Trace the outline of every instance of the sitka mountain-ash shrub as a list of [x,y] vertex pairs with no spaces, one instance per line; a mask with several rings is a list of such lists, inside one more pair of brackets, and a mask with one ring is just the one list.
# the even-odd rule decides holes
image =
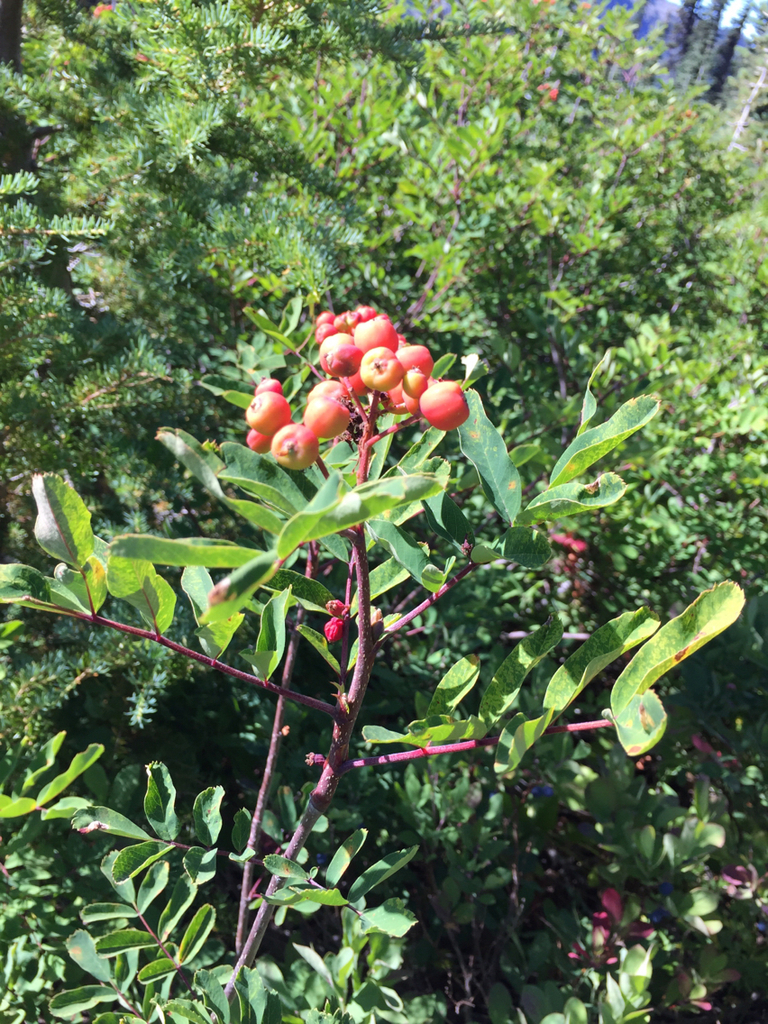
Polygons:
[[[338,315],[326,311],[303,325],[294,308],[288,333],[257,311],[248,315],[273,346],[274,358],[246,360],[206,386],[245,413],[246,444],[197,439],[182,430],[160,429],[158,438],[213,497],[242,519],[242,540],[128,533],[109,540],[94,535],[85,503],[58,474],[35,476],[36,541],[55,563],[50,576],[21,563],[0,566],[1,602],[62,615],[163,647],[256,688],[276,703],[271,742],[255,807],[238,810],[224,828],[224,787],[209,787],[195,797],[189,828],[177,813],[175,781],[160,759],[147,765],[143,819],[82,800],[67,807],[75,830],[106,843],[102,869],[114,895],[84,908],[66,944],[83,982],[54,994],[49,1011],[56,1018],[117,1021],[279,1022],[282,996],[258,968],[259,949],[274,915],[318,913],[340,924],[344,964],[297,943],[294,948],[325,985],[316,1010],[302,1011],[307,1021],[402,1019],[402,1001],[386,978],[397,962],[397,945],[417,921],[400,897],[377,898],[376,889],[421,853],[418,845],[392,850],[361,872],[354,863],[367,838],[364,821],[322,862],[310,867],[313,833],[323,835],[332,801],[343,801],[346,773],[459,752],[491,764],[500,777],[512,773],[542,735],[604,729],[614,731],[628,756],[640,758],[662,738],[668,716],[654,685],[670,670],[736,621],[745,600],[735,583],[721,582],[665,623],[646,606],[608,621],[559,664],[543,688],[529,694],[525,680],[563,640],[563,624],[554,614],[523,638],[486,680],[474,654],[461,658],[417,697],[423,715],[402,730],[380,722],[358,726],[374,664],[394,638],[401,640],[469,575],[543,568],[552,555],[543,524],[611,506],[625,495],[625,481],[599,464],[658,413],[656,396],[633,397],[596,427],[597,402],[588,386],[573,437],[547,476],[524,481],[473,385],[486,372],[481,360],[465,358],[465,380],[447,380],[454,357],[434,360],[426,346],[409,344],[385,314],[364,306]],[[646,1018],[653,946],[635,939],[650,932],[622,926],[619,895],[609,897],[591,948],[577,944],[574,955],[602,963],[595,942],[613,953],[599,1012],[605,1024]],[[292,701],[328,724],[324,752],[306,751],[307,797],[290,837],[265,854],[266,815],[285,727],[284,709]],[[242,872],[232,934],[224,930],[205,889],[225,863]],[[587,686],[618,661],[608,706],[598,719],[558,722]],[[173,617],[181,596],[155,566],[181,568],[180,585],[197,623],[194,647],[181,642]],[[307,644],[322,662],[326,676],[297,682],[293,674],[299,645]],[[38,810],[46,799],[0,797],[0,818]],[[221,660],[246,620],[258,623],[255,645]],[[387,615],[382,608],[388,592],[407,580],[413,591]],[[587,1020],[575,994],[550,1021]],[[376,981],[379,1002],[372,1006],[365,978]]]

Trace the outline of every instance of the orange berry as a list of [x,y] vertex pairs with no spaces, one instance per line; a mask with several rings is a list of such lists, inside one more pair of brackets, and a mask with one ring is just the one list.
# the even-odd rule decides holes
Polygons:
[[281,428],[272,439],[271,452],[281,466],[295,470],[306,469],[317,460],[319,452],[319,444],[317,436],[307,427],[301,424],[291,423]]
[[360,324],[355,328],[353,336],[355,344],[365,353],[375,348],[386,347],[394,353],[398,348],[397,333],[388,318],[382,316],[378,316],[373,319]]
[[308,393],[307,400],[308,403],[318,397],[326,397],[338,401],[342,400],[349,397],[348,390],[342,382],[337,380],[326,380],[319,383]]
[[377,347],[367,351],[363,357],[360,366],[360,375],[363,382],[373,390],[388,391],[401,382],[404,374],[404,369],[392,350],[385,347]]
[[269,391],[282,395],[283,393],[283,386],[279,381],[269,378],[264,378],[259,382],[255,388],[254,395]]
[[451,430],[456,428],[466,421],[469,415],[469,408],[461,386],[458,382],[445,381],[435,383],[421,397],[419,401],[420,412],[431,425],[441,430]]
[[266,435],[262,434],[255,430],[250,430],[247,435],[246,440],[247,446],[252,450],[260,454],[264,454],[270,451],[272,438]]
[[320,396],[308,403],[303,419],[305,424],[319,439],[329,439],[337,436],[346,430],[350,419],[350,413],[347,408],[330,398]]
[[332,324],[335,318],[335,314],[330,311],[322,311],[317,317],[315,323],[317,327],[327,324]]
[[283,396],[271,391],[265,391],[256,395],[244,414],[249,427],[267,436],[272,436],[291,421],[291,412],[289,404]]

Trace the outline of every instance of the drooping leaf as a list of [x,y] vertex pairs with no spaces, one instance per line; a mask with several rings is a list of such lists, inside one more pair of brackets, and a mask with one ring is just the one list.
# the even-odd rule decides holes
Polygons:
[[170,874],[170,866],[167,860],[161,860],[154,863],[147,872],[139,889],[136,903],[138,912],[143,915],[154,900],[167,886]]
[[615,448],[624,440],[649,422],[656,414],[660,407],[660,400],[655,396],[641,396],[627,402],[604,424],[581,432],[563,453],[553,469],[550,479],[550,489],[568,482],[583,473],[591,466]]
[[475,467],[478,473],[483,491],[498,513],[511,525],[515,522],[521,505],[522,491],[519,475],[509,456],[504,440],[485,414],[480,396],[471,388],[465,394],[470,412],[468,419],[459,428],[459,438],[462,451]]
[[100,985],[88,985],[76,989],[63,991],[54,996],[49,1003],[50,1012],[56,1017],[73,1018],[84,1013],[101,1003],[115,1001],[115,992],[111,987]]
[[144,802],[144,811],[149,823],[160,839],[171,841],[175,839],[180,829],[180,823],[175,812],[176,791],[167,767],[160,762],[153,762],[146,766],[147,786]]
[[518,695],[525,679],[530,672],[562,639],[563,625],[559,618],[555,617],[550,619],[532,634],[520,641],[497,669],[490,684],[482,697],[478,715],[490,729],[511,707]]
[[593,483],[589,484],[569,483],[548,489],[536,496],[518,516],[518,524],[534,523],[562,518],[582,512],[604,507],[615,503],[624,495],[626,488],[624,481],[614,473],[606,473]]
[[[171,1017],[175,1024],[178,1018],[191,1021],[195,1024],[213,1024],[213,1020],[203,1006],[198,1003],[194,1003],[190,1000],[182,999],[173,999],[166,1003],[163,1008],[167,1017]],[[222,1016],[220,1020],[225,1020]]]
[[225,620],[238,613],[259,587],[273,576],[276,568],[276,557],[274,552],[270,551],[259,555],[250,562],[234,571],[216,585],[210,593],[208,609],[200,619],[201,625],[207,625]]
[[645,753],[659,742],[665,731],[667,723],[667,715],[661,702],[653,690],[649,689],[642,694],[637,694],[614,720],[619,740],[629,756],[636,757]]
[[499,547],[498,556],[508,561],[514,562],[531,569],[538,568],[549,560],[552,555],[552,549],[546,537],[537,530],[520,526],[515,526],[506,531],[501,540]]
[[33,475],[32,491],[37,507],[37,516],[34,529],[36,539],[45,552],[57,559],[77,568],[83,566],[94,551],[94,540],[90,522],[91,516],[79,495],[58,474]]
[[235,813],[232,830],[232,844],[237,853],[241,853],[245,848],[249,839],[252,820],[251,816],[245,808],[241,808]]
[[399,506],[422,500],[438,493],[441,489],[441,483],[433,475],[421,474],[385,478],[363,484],[348,492],[339,473],[333,472],[324,486],[307,507],[289,520],[278,539],[277,548],[280,557],[286,557],[300,544],[332,534],[372,519]]
[[[73,933],[66,941],[66,948],[71,958],[85,971],[98,981],[109,982],[111,975],[109,962],[97,953],[94,941],[90,934],[84,930],[80,929]],[[129,913],[133,913],[130,908],[126,908]]]
[[336,886],[343,876],[354,857],[362,847],[368,836],[368,830],[362,828],[357,830],[342,843],[335,853],[326,871],[326,881],[329,886]]
[[290,587],[271,598],[264,607],[261,618],[260,629],[256,644],[256,654],[266,655],[265,661],[260,664],[262,678],[269,679],[278,666],[284,654],[286,641],[286,615],[291,591]]
[[329,652],[327,640],[323,635],[301,623],[297,628],[299,633],[313,646],[337,675],[340,674],[340,666],[338,660]]
[[138,929],[123,929],[109,934],[98,939],[95,944],[96,952],[105,957],[111,957],[131,950],[156,947],[156,940],[147,931]]
[[[199,628],[195,633],[205,654],[213,658],[218,658],[226,649],[235,633],[244,620],[244,614],[236,614],[228,618]],[[208,595],[213,588],[213,582],[207,570],[203,567],[187,567],[183,572],[181,582],[182,588],[188,596],[197,622],[207,611]]]
[[37,805],[42,806],[57,796],[99,759],[104,752],[104,745],[96,743],[89,745],[87,749],[75,755],[66,770],[57,776],[41,789],[36,798]]
[[409,848],[395,852],[381,859],[370,867],[357,878],[350,888],[348,895],[350,902],[355,902],[364,896],[372,889],[383,882],[401,869],[412,860],[419,848],[417,844]]
[[543,701],[544,708],[554,708],[558,713],[565,709],[581,692],[587,684],[609,665],[627,651],[648,639],[659,627],[658,617],[646,607],[633,613],[627,612],[601,627],[558,668],[548,685]]
[[[66,731],[60,731],[48,740],[36,754],[27,768],[19,795],[24,795],[37,781],[44,774],[54,765],[56,757],[66,736]],[[16,757],[9,751],[4,760],[3,768],[7,763],[9,770],[0,772],[0,786],[11,775]]]
[[597,375],[603,367],[608,358],[609,352],[606,352],[591,372],[585,391],[580,419],[580,423],[578,434],[580,435],[586,430],[594,415],[597,409],[597,402],[591,390],[591,388]]
[[438,685],[433,695],[427,711],[427,717],[448,714],[454,710],[475,685],[479,676],[480,669],[479,658],[475,655],[469,655],[453,665],[444,676]]
[[222,446],[221,452],[226,464],[218,473],[218,478],[222,481],[232,484],[290,515],[306,506],[308,498],[301,486],[306,487],[305,482],[297,480],[298,474],[293,474],[283,469],[272,460],[258,455],[242,445],[228,442]]
[[169,937],[184,913],[192,903],[197,892],[197,885],[193,883],[187,875],[183,873],[175,884],[170,900],[160,915],[158,926],[158,933],[161,941],[165,942]]
[[199,841],[207,846],[213,846],[218,838],[222,825],[220,806],[224,795],[224,788],[220,786],[208,788],[197,795],[193,808],[193,816],[195,832]]
[[213,971],[199,970],[195,974],[195,983],[203,991],[207,1005],[215,1012],[219,1022],[223,1024],[229,1024],[231,1017],[230,1005],[222,987]]
[[394,937],[402,938],[417,922],[417,916],[406,908],[402,900],[398,898],[390,898],[377,908],[365,908],[361,922],[364,928],[364,934],[379,932]]
[[654,682],[736,621],[744,605],[744,594],[734,582],[724,582],[701,594],[684,612],[664,625],[641,649],[624,669],[614,685],[611,695],[611,709],[615,717],[619,718],[635,696],[644,694]]
[[50,585],[52,581],[33,568],[17,563],[0,564],[0,603],[7,604],[15,604],[25,607],[45,607],[45,610],[56,611],[56,603],[52,594]]
[[448,541],[461,552],[465,543],[474,544],[474,533],[470,524],[459,507],[447,493],[442,492],[433,498],[425,499],[423,503],[425,517],[430,528],[434,532]]
[[137,840],[151,840],[150,835],[123,815],[106,807],[96,806],[90,806],[84,810],[76,812],[72,821],[72,828],[82,832],[103,831],[109,834]]
[[225,497],[217,478],[217,473],[224,468],[224,463],[213,451],[207,450],[193,437],[183,430],[170,428],[161,428],[157,433],[156,437],[214,496],[221,499]]
[[183,937],[179,947],[179,963],[184,964],[193,959],[201,950],[215,924],[216,918],[216,912],[211,904],[205,904],[199,909],[190,923]]
[[374,519],[365,524],[371,536],[385,547],[396,561],[406,570],[416,582],[433,592],[439,589],[440,583],[436,586],[424,578],[424,571],[430,563],[429,557],[420,544],[402,529],[391,522],[381,519]]
[[201,566],[213,568],[234,568],[244,565],[260,553],[257,549],[241,546],[228,541],[199,538],[170,539],[141,534],[125,534],[115,538],[110,547],[110,556],[131,560],[136,560],[171,566]]
[[134,877],[140,872],[173,850],[172,846],[157,840],[150,841],[129,846],[119,852],[112,867],[112,874],[114,881],[118,885],[127,880]]
[[176,598],[173,590],[165,580],[158,575],[150,562],[122,558],[110,554],[107,566],[107,586],[112,596],[126,601],[136,608],[150,628],[161,634],[167,630],[173,619]]

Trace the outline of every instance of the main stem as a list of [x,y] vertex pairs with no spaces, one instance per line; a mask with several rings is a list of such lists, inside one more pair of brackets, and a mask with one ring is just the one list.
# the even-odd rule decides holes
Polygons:
[[[251,825],[249,837],[246,849],[257,851],[261,837],[264,815],[283,736],[285,697],[281,694],[276,705],[268,753]],[[236,935],[236,952],[241,952],[247,926],[248,912],[255,868],[255,857],[245,863],[242,879]],[[303,606],[297,608],[295,628],[288,644],[281,682],[283,690],[290,690],[300,635],[298,627],[303,623],[305,613]],[[313,541],[308,548],[305,576],[309,578],[314,577],[317,566],[317,546]]]
[[[370,619],[370,593],[369,570],[364,529],[359,525],[352,531],[353,541],[352,559],[354,564],[357,587],[358,609],[358,654],[347,694],[344,703],[339,702],[329,751],[319,780],[309,799],[307,806],[285,853],[287,859],[295,859],[305,844],[315,824],[330,806],[341,778],[340,768],[347,758],[351,739],[372,671],[375,654],[375,647]],[[225,989],[226,996],[230,1001],[234,998],[235,980],[243,967],[250,967],[256,956],[274,912],[274,907],[264,898]],[[375,432],[377,402],[375,394],[370,413],[365,422],[363,436],[360,441],[357,480],[358,484],[365,482],[368,476],[371,450],[368,442]],[[264,896],[272,896],[282,884],[280,876],[272,876]]]

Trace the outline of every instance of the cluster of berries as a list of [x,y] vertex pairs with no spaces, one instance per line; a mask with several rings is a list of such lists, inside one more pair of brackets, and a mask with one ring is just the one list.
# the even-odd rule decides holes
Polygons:
[[410,345],[397,331],[386,314],[379,314],[369,305],[336,315],[324,311],[317,317],[315,336],[319,346],[319,365],[332,378],[316,385],[309,394],[302,424],[292,422],[291,410],[278,381],[269,378],[260,382],[245,415],[250,431],[247,437],[247,446],[259,453],[271,452],[281,465],[294,470],[306,468],[318,459],[319,441],[337,437],[348,429],[353,407],[353,395],[358,399],[373,393],[372,402],[380,402],[383,409],[397,416],[421,415],[435,428],[447,431],[458,427],[468,418],[469,410],[460,382],[434,380],[431,376],[434,364],[430,351],[424,345]]

